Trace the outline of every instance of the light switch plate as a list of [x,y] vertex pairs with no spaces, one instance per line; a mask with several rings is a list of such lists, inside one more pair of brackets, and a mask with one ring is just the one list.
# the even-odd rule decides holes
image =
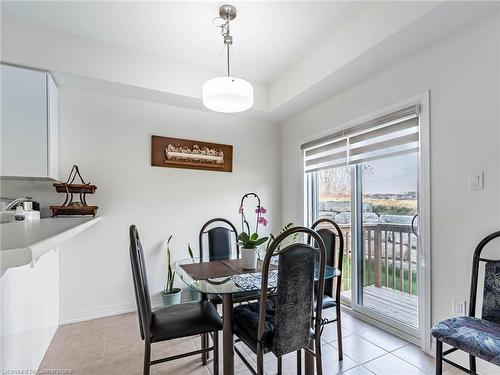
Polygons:
[[470,171],[468,177],[468,186],[469,190],[480,190],[484,189],[484,175],[483,171]]
[[466,314],[466,301],[455,299],[453,299],[453,312],[454,316],[465,316]]

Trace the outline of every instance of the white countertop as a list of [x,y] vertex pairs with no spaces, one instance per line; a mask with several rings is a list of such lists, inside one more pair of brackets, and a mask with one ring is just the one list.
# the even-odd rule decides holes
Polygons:
[[99,217],[93,218],[77,217],[79,218],[67,217],[61,217],[59,218],[47,218],[36,221],[25,221],[0,224],[0,267],[2,275],[9,268],[21,266],[28,264],[37,259],[44,254],[57,247],[65,241],[73,237],[102,219]]

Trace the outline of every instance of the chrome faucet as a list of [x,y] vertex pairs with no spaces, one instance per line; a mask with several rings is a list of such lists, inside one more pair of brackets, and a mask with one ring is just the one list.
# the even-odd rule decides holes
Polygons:
[[10,210],[14,207],[21,203],[26,202],[32,202],[34,198],[30,197],[21,197],[16,199],[15,199],[5,206],[1,212],[5,212]]

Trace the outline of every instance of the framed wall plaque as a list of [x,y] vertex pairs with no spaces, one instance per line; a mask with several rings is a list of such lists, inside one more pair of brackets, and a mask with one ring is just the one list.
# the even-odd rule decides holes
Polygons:
[[199,141],[159,136],[153,135],[151,149],[151,166],[194,169],[208,170],[226,172],[232,172],[232,166],[233,146]]

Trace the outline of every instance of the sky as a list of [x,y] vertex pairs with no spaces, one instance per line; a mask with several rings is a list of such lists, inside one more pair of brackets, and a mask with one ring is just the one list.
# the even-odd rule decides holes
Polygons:
[[410,191],[417,191],[418,157],[418,152],[370,161],[366,163],[369,167],[364,169],[363,176],[363,193],[387,193],[391,194],[396,193],[404,193]]

